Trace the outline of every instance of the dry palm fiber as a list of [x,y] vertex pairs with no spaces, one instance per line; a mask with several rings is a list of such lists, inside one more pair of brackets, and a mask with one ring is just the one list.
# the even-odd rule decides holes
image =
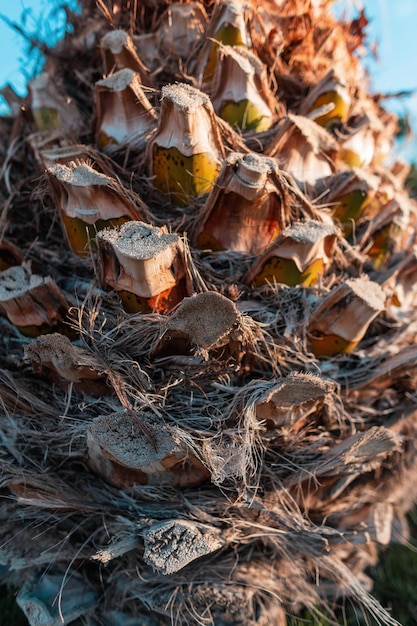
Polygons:
[[[416,501],[416,424],[415,206],[403,186],[403,167],[386,165],[386,150],[393,142],[395,122],[367,92],[366,79],[353,52],[364,43],[364,15],[353,23],[336,23],[322,1],[184,4],[84,1],[81,16],[69,15],[75,31],[48,53],[41,85],[13,117],[1,120],[1,223],[0,272],[2,492],[0,558],[2,580],[20,589],[18,599],[32,626],[53,626],[82,619],[85,624],[285,624],[286,615],[354,600],[383,624],[395,621],[372,597],[367,567],[376,562],[379,547],[407,538],[406,514]],[[266,132],[247,131],[241,117],[233,126],[216,116],[210,100],[210,82],[192,78],[193,68],[207,58],[212,72],[222,57],[213,46],[246,46],[259,60],[280,116]],[[110,128],[112,100],[94,101],[95,83],[126,68],[140,74],[151,129],[144,145],[123,132],[112,135],[115,143],[95,145],[103,114]],[[221,198],[221,224],[232,224],[245,249],[214,237]],[[32,282],[53,281],[55,298],[31,291]],[[260,231],[270,233],[259,251],[249,238]],[[103,234],[95,244],[96,230],[118,228],[117,237]],[[199,227],[208,224],[213,239],[199,237]],[[186,10],[190,27],[184,34],[180,10]],[[239,85],[231,85],[234,105],[239,106]],[[119,97],[117,115],[123,115],[123,97]],[[257,207],[266,224],[256,224]]]

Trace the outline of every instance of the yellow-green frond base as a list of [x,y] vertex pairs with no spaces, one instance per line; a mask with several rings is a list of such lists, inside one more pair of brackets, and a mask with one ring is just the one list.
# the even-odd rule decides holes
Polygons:
[[324,127],[328,127],[335,124],[343,123],[348,117],[350,105],[340,94],[335,91],[330,91],[318,97],[313,106],[313,111],[321,108],[326,105],[333,105],[332,110],[314,119],[316,123]]
[[323,271],[323,259],[317,259],[310,264],[304,271],[300,271],[294,261],[287,259],[277,257],[273,257],[266,262],[261,271],[256,277],[252,284],[253,287],[259,287],[265,284],[274,282],[285,284],[289,286],[293,286],[300,285],[306,287],[310,286],[317,282],[320,275]]
[[80,219],[70,217],[61,213],[61,218],[64,225],[70,247],[74,253],[83,258],[87,257],[90,252],[90,247],[94,241],[97,232],[106,228],[119,226],[130,219],[126,217],[115,218],[110,220],[98,220],[93,224],[88,224]]
[[317,334],[309,336],[309,341],[312,352],[319,357],[331,357],[352,352],[356,347],[360,341],[348,341],[334,334],[315,333]]
[[259,108],[256,104],[252,104],[249,100],[245,99],[238,102],[227,102],[222,105],[220,113],[220,117],[229,123],[232,127],[236,126],[243,130],[249,130],[259,132],[268,130],[271,126],[273,121],[271,116],[260,115]]
[[[215,40],[225,45],[247,47],[243,39],[242,34],[238,28],[230,25],[223,25],[217,32],[214,37]],[[213,42],[203,76],[203,82],[210,82],[213,78],[217,63],[218,48],[217,44]]]
[[60,128],[58,111],[51,107],[41,107],[32,109],[32,114],[36,125],[39,131],[47,131],[56,130]]
[[202,153],[189,156],[185,156],[176,147],[166,148],[155,144],[153,148],[153,162],[154,186],[164,192],[171,195],[174,202],[180,205],[186,205],[190,198],[208,194],[211,190],[220,170],[220,165],[209,153]]
[[366,192],[362,190],[355,190],[338,198],[338,199],[333,208],[333,216],[341,225],[345,236],[349,236],[351,234],[353,225],[352,222],[356,222],[361,216],[368,202],[368,196]]

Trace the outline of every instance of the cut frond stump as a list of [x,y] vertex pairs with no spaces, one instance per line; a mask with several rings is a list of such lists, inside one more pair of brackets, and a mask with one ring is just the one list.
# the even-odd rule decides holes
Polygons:
[[385,308],[386,295],[384,291],[378,284],[367,279],[350,279],[329,293],[314,310],[308,322],[307,333],[310,344],[314,353],[319,356],[332,356],[342,353],[350,352],[355,349],[365,334],[369,325]]
[[306,115],[318,124],[326,128],[331,128],[336,125],[340,125],[346,121],[349,115],[351,100],[348,88],[335,75],[332,69],[327,76],[308,93],[299,114]]
[[90,392],[96,392],[102,394],[105,386],[105,375],[103,371],[103,364],[92,356],[89,352],[79,346],[72,344],[67,336],[57,333],[51,333],[39,337],[25,347],[25,357],[30,361],[33,371],[47,378],[52,376],[55,380],[76,383],[78,389],[86,389]]
[[367,115],[358,115],[353,118],[348,120],[344,127],[340,129],[341,137],[343,142],[341,150],[338,156],[339,160],[352,167],[360,167],[369,166],[373,161],[376,151],[376,143],[375,132],[372,127],[371,122]]
[[242,316],[233,302],[220,294],[215,292],[205,292],[184,299],[172,315],[168,318],[162,328],[161,337],[153,350],[154,356],[162,356],[168,354],[199,354],[207,356],[214,353],[222,354],[224,358],[233,355],[242,358],[242,346],[244,339]]
[[[366,529],[364,540],[370,542],[375,541],[381,546],[385,546],[389,544],[392,534],[393,508],[390,503],[376,503],[373,507],[369,505],[364,506],[358,510],[339,516],[335,516],[334,522],[340,530],[350,530],[354,533],[358,525],[363,525]],[[361,535],[358,533],[358,541]]]
[[227,158],[217,179],[216,184],[197,217],[194,229],[194,241],[201,249],[226,250],[255,254],[262,252],[278,233],[294,221],[305,219],[320,219],[320,214],[313,206],[308,197],[301,192],[292,177],[279,168],[276,160],[253,153],[243,154],[232,152]]
[[[149,412],[145,414],[126,411],[98,417],[89,425],[87,433],[88,463],[91,469],[112,485],[122,489],[135,485],[172,485],[184,487],[200,484],[209,478],[209,472],[191,451],[183,444],[175,440],[175,431],[164,424],[158,424]],[[152,438],[153,444],[148,440],[138,422],[144,425]]]
[[210,92],[212,102],[216,113],[233,127],[237,127],[245,131],[254,131],[259,132],[268,130],[275,120],[279,109],[278,103],[268,87],[266,69],[258,58],[251,52],[242,47],[220,46],[218,52],[219,57]]
[[56,86],[56,82],[51,80],[51,76],[47,72],[43,72],[37,77],[33,79],[29,82],[29,88],[31,96],[31,111],[37,127],[39,131],[53,131],[58,130],[65,134],[78,135],[82,130],[82,124],[80,114],[74,101],[65,94],[60,93]]
[[128,68],[116,72],[108,77],[97,82],[95,88],[96,109],[95,132],[97,146],[109,152],[117,146],[123,145],[131,149],[139,150],[144,147],[146,137],[156,126],[157,116],[142,87],[138,75]]
[[417,248],[411,252],[411,253],[400,265],[387,282],[388,282],[387,288],[389,295],[391,304],[394,306],[404,310],[411,309],[416,306],[417,300]]
[[341,172],[327,179],[322,180],[317,186],[316,191],[321,203],[329,207],[335,221],[341,225],[345,236],[349,236],[354,229],[356,223],[362,216],[374,197],[377,189],[377,180],[373,175],[366,173],[359,169],[352,169],[349,171]]
[[278,166],[275,160],[255,154],[244,155],[232,152],[227,158],[217,179],[216,184],[203,207],[197,220],[194,238],[200,249],[227,250],[258,254],[270,243],[291,217],[291,198],[287,183],[280,179]]
[[237,46],[252,49],[252,44],[248,26],[250,11],[249,7],[239,0],[222,0],[216,4],[213,11],[207,28],[202,40],[202,45],[193,68],[193,73],[197,78],[198,84],[208,88],[214,77],[218,61],[218,43],[230,46]]
[[122,187],[118,181],[94,169],[86,163],[74,161],[67,165],[55,165],[47,170],[48,178],[70,248],[80,256],[88,256],[90,242],[95,239],[96,232],[111,225],[116,226],[133,219],[146,220],[148,213],[144,204]]
[[13,266],[0,273],[0,312],[24,334],[33,337],[53,330],[62,329],[67,318],[69,305],[64,295],[51,277],[45,277],[30,273],[24,266]]
[[334,390],[334,383],[310,374],[295,373],[287,377],[273,382],[265,392],[258,400],[255,409],[257,418],[265,422],[268,428],[280,428],[288,426],[296,426],[297,429],[303,426],[308,417],[318,414],[321,409]]
[[62,145],[45,146],[39,145],[35,147],[35,153],[38,159],[46,170],[58,165],[65,166],[69,168],[73,168],[75,164],[86,164],[95,171],[110,177],[114,175],[102,153],[90,145],[80,144]]
[[285,229],[254,263],[244,280],[249,286],[258,287],[267,283],[277,282],[292,286],[298,285],[309,286],[317,282],[319,278],[328,268],[331,262],[337,239],[337,231],[334,226],[315,221],[308,221],[304,222],[297,222]]
[[335,162],[338,150],[337,142],[332,135],[313,121],[301,115],[288,114],[288,116],[280,120],[275,133],[264,153],[269,156],[277,158],[281,169],[290,173],[303,188],[307,185],[314,185],[322,179],[331,175],[335,172]]
[[156,33],[158,39],[159,53],[175,57],[179,57],[185,61],[202,37],[207,25],[207,15],[203,5],[198,2],[191,2],[188,4],[182,5],[170,4],[162,16]]
[[113,30],[103,37],[100,43],[100,47],[104,69],[106,75],[112,74],[117,71],[128,68],[137,73],[140,79],[142,85],[152,86],[152,81],[148,69],[140,59],[136,48],[132,39],[127,32],[120,30]]
[[373,427],[364,432],[354,434],[335,446],[324,455],[318,468],[317,475],[326,476],[330,476],[348,474],[356,474],[360,475],[366,472],[379,468],[386,458],[395,451],[398,451],[401,445],[401,440],[397,435],[386,428],[382,427]]
[[156,571],[164,575],[170,575],[180,570],[193,561],[218,550],[228,542],[224,533],[221,529],[201,523],[178,519],[165,522],[151,526],[144,532],[144,540],[145,546],[144,559]]
[[[408,199],[393,197],[395,198],[387,203],[367,226],[366,241],[368,243],[367,252],[375,269],[378,269],[389,262],[394,256],[402,251],[406,245],[406,241],[412,237],[413,221],[413,211]],[[405,259],[401,259],[402,264]]]
[[97,234],[97,242],[101,269],[104,283],[117,291],[127,312],[152,312],[167,313],[179,303],[185,296],[190,295],[186,273],[183,243],[178,235],[168,233],[166,228],[159,228],[136,221],[130,221],[117,228],[104,230]]
[[148,146],[149,167],[154,186],[167,194],[175,204],[186,204],[190,198],[210,193],[224,157],[224,149],[219,127],[212,104],[208,96],[200,91],[186,84],[174,84],[162,87],[162,102],[158,127]]

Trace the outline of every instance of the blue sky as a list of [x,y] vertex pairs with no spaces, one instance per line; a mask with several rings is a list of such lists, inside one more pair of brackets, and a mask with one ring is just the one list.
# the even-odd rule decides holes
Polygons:
[[[45,38],[53,39],[56,30],[62,32],[64,21],[64,15],[57,7],[64,3],[59,0],[0,0],[0,15],[23,26],[26,33],[42,33]],[[21,96],[26,93],[26,83],[32,72],[38,70],[40,66],[40,58],[34,55],[28,60],[25,54],[26,46],[24,38],[13,30],[4,20],[0,18],[0,78],[0,87],[10,82]],[[50,15],[55,8],[55,19],[50,21],[41,18],[46,15]],[[63,0],[67,4],[73,4],[74,0]]]
[[370,71],[372,88],[373,92],[392,93],[410,90],[415,90],[414,94],[406,98],[386,100],[385,106],[401,115],[409,115],[415,137],[401,146],[400,155],[404,158],[415,162],[417,158],[417,11],[417,0],[339,0],[335,5],[346,10],[351,15],[355,15],[355,8],[364,6],[370,23],[367,30],[369,41],[378,45],[378,62],[367,61],[366,65]]
[[[417,89],[417,0],[338,0],[335,4],[337,8],[345,10],[352,16],[359,7],[364,6],[371,23],[368,29],[370,41],[378,43],[379,63],[367,63],[371,71],[373,90],[383,92],[392,92]],[[27,75],[38,66],[34,57],[29,64],[25,59],[23,39],[11,30],[9,26],[0,19],[0,87],[8,82],[12,82],[19,93],[24,94]],[[41,18],[42,14],[50,14],[50,7],[62,4],[62,0],[0,0],[0,14],[19,23],[24,19],[25,30],[31,32],[41,31],[44,35],[50,37],[52,31],[51,22]],[[398,101],[394,101],[389,105],[401,113],[409,113],[414,121],[414,126],[417,130],[417,95]],[[65,0],[68,4],[75,0]]]

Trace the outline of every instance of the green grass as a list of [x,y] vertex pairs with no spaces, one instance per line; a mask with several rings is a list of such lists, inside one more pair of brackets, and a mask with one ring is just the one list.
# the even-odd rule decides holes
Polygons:
[[[368,572],[374,582],[373,594],[398,622],[404,626],[417,626],[417,508],[410,518],[411,534],[411,540],[416,546],[392,545],[380,552],[378,564]],[[376,622],[365,617],[358,607],[346,606],[344,610],[336,610],[337,623],[349,626],[375,626]],[[317,618],[310,614],[306,613],[296,618],[289,619],[288,626],[332,626],[333,622],[330,615]]]
[[[375,569],[375,586],[374,590],[375,594],[383,605],[390,610],[391,614],[404,626],[417,626],[417,548],[409,548],[399,545],[394,545],[381,554],[379,562]],[[416,527],[414,529],[414,537],[417,537]]]

